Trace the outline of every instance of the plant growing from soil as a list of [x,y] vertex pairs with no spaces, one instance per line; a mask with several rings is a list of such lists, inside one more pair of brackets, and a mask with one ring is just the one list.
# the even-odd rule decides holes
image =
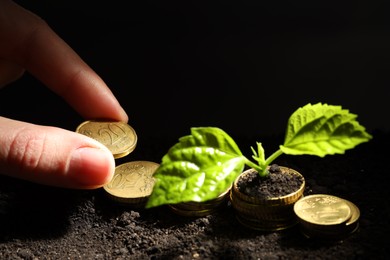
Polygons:
[[322,157],[335,154],[344,154],[346,150],[350,149],[373,138],[357,120],[357,115],[339,106],[318,103],[313,105],[309,103],[293,112],[288,120],[284,141],[277,151],[266,157],[264,149],[261,142],[256,142],[257,150],[251,147],[253,161],[243,155],[235,141],[225,132],[221,129],[216,127],[191,127],[191,134],[179,138],[179,142],[172,146],[164,156],[154,175],[156,181],[151,194],[145,206],[149,208],[166,204],[174,204],[191,201],[200,202],[207,201],[215,198],[228,189],[234,181],[243,171],[245,166],[251,167],[257,171],[261,178],[266,178],[269,174],[268,168],[281,154],[294,155],[312,155]]

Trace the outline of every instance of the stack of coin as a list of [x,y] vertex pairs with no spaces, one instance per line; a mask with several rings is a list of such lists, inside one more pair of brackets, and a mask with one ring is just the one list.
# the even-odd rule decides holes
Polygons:
[[103,187],[112,200],[137,207],[143,207],[151,194],[154,186],[155,180],[152,176],[159,166],[159,164],[148,161],[132,161],[130,162],[124,163],[116,167],[113,179]]
[[228,195],[230,191],[230,187],[226,191],[221,194],[216,198],[203,202],[196,202],[192,201],[169,205],[170,209],[177,214],[182,216],[191,217],[201,217],[206,216],[215,212],[223,206],[227,204],[228,200]]
[[317,194],[304,197],[297,201],[294,206],[294,211],[299,221],[301,233],[309,238],[337,240],[343,239],[357,230],[359,225],[360,212],[357,206],[353,203],[347,200],[335,196],[324,194]]
[[123,122],[111,121],[98,121],[90,120],[84,122],[77,127],[76,132],[90,137],[98,141],[107,147],[112,153],[115,159],[121,158],[127,155],[132,152],[135,148],[137,143],[137,136],[133,128],[129,125]]
[[303,195],[305,187],[305,181],[303,177],[299,172],[287,167],[279,166],[283,174],[290,174],[301,178],[302,180],[301,186],[296,191],[283,196],[266,198],[260,198],[248,195],[243,192],[241,192],[238,186],[239,179],[246,175],[254,174],[256,171],[253,169],[249,169],[243,172],[240,177],[236,178],[231,189],[230,198],[232,205],[235,211],[237,220],[243,225],[249,228],[261,231],[279,231],[287,229],[297,224],[297,219],[293,211],[293,207],[296,201],[298,201]]

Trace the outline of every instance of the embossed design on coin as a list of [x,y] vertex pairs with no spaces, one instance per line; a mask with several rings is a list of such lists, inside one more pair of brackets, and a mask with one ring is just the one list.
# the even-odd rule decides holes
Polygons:
[[92,120],[84,122],[77,127],[76,132],[90,137],[98,141],[103,144],[111,151],[115,159],[123,157],[127,155],[134,150],[137,143],[137,136],[134,129],[129,125],[123,122],[109,121],[95,121]]
[[105,191],[109,193],[116,200],[128,203],[140,203],[146,200],[150,195],[153,189],[155,181],[153,175],[156,170],[159,166],[159,164],[153,162],[147,161],[132,161],[120,165],[116,167],[113,179],[107,184],[103,187]]
[[294,204],[294,209],[297,215],[303,220],[313,224],[326,225],[335,225],[339,224],[344,223],[351,217],[351,210],[349,206],[346,201],[338,197],[324,194],[319,194],[315,195],[311,195],[303,198]]

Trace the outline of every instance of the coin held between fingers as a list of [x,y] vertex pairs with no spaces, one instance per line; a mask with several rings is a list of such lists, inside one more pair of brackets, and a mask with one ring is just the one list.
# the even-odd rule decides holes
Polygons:
[[137,143],[137,136],[135,130],[129,125],[127,123],[115,121],[107,121],[89,120],[84,122],[77,127],[76,132],[85,135],[94,139],[98,141],[107,147],[112,153],[115,159],[121,158],[127,155],[132,152],[135,148]]

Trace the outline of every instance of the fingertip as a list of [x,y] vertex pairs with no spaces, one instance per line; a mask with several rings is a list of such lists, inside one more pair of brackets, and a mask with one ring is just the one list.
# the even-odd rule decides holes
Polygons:
[[120,120],[121,121],[123,122],[128,123],[129,118],[127,114],[124,109],[120,106],[119,112],[118,112]]
[[76,149],[72,152],[67,171],[68,171],[68,177],[76,188],[85,189],[90,189],[102,187],[112,179],[115,169],[115,162],[114,158],[112,154],[108,149],[92,147],[81,147]]

